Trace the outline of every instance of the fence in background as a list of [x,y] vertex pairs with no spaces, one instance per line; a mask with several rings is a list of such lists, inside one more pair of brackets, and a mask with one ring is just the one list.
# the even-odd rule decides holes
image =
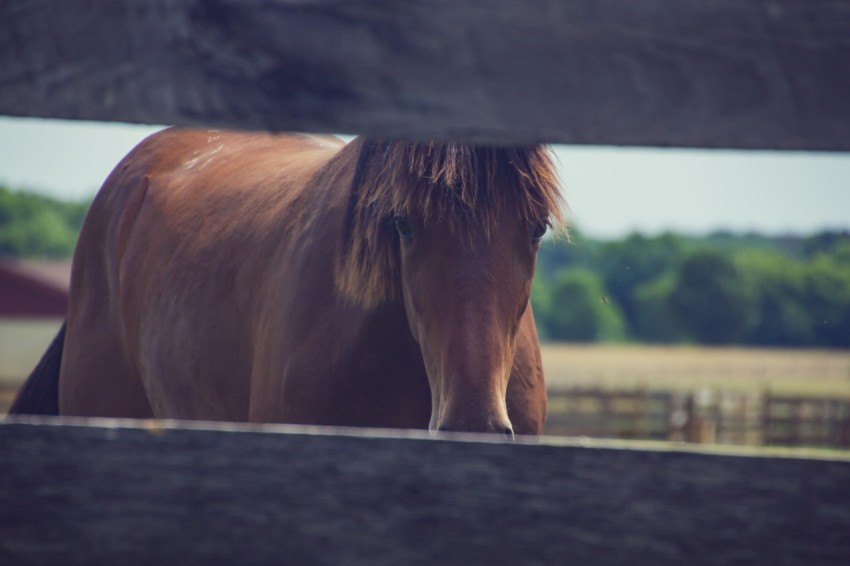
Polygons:
[[573,388],[549,391],[550,405],[546,428],[546,434],[628,439],[666,440],[718,444],[779,446],[812,446],[850,448],[850,399],[799,397],[761,393],[718,391],[705,389],[687,392],[642,389],[632,390],[612,390],[596,388]]
[[[549,391],[549,412],[544,434],[559,436],[584,436],[594,438],[665,440],[707,444],[763,446],[792,446],[850,448],[850,399],[798,397],[705,390],[687,393],[668,391],[638,390],[611,390],[594,388]],[[12,402],[17,385],[0,382],[0,415],[4,414]]]

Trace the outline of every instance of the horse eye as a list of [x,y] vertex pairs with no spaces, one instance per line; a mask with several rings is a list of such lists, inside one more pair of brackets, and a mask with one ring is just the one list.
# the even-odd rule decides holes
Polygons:
[[532,242],[536,244],[541,241],[548,228],[548,224],[541,222],[536,225],[533,232],[532,237]]
[[413,237],[413,232],[411,227],[408,221],[403,217],[394,217],[392,221],[401,238],[405,240],[411,240]]

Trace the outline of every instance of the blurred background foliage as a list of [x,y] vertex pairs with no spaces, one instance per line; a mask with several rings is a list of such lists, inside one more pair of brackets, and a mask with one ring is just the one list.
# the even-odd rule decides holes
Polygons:
[[25,258],[60,258],[69,257],[72,253],[84,218],[90,204],[91,200],[65,201],[30,192],[14,191],[6,187],[0,186],[0,257]]
[[587,238],[574,229],[571,242],[549,239],[543,243],[538,258],[538,268],[532,295],[539,332],[544,339],[588,342],[619,341],[721,345],[735,344],[765,346],[850,347],[850,232],[823,232],[808,236],[769,236],[720,232],[700,237],[665,233],[654,237],[635,233],[619,240],[603,241]]
[[[850,347],[850,231],[826,231],[807,236],[771,236],[717,232],[702,237],[668,233],[652,236],[635,233],[619,240],[600,240],[586,237],[574,228],[570,240],[547,238],[541,246],[531,298],[541,339],[553,341],[599,342],[694,343],[703,344],[808,347]],[[0,258],[70,258],[90,200],[65,201],[0,186]]]

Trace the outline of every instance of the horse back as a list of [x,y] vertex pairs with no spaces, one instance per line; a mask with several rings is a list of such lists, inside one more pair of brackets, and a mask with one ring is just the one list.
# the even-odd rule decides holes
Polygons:
[[301,195],[309,181],[343,144],[334,138],[301,135],[285,136],[214,131],[169,129],[149,137],[118,164],[94,200],[79,238],[73,266],[65,352],[60,377],[60,411],[69,414],[245,420],[250,384],[230,377],[250,374],[254,321],[268,268],[286,254],[303,223],[305,209]]

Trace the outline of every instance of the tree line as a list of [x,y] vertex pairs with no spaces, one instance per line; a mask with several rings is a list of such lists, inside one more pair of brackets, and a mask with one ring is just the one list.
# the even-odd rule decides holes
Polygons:
[[32,257],[45,258],[66,258],[72,254],[84,218],[90,204],[90,199],[75,201],[65,201],[34,193],[13,190],[0,185],[0,257],[28,258]]
[[[828,231],[804,237],[769,237],[753,234],[716,233],[703,237],[690,237],[669,233],[651,237],[637,233],[615,240],[596,240],[573,230],[571,240],[546,239],[540,249],[532,297],[538,329],[543,339],[589,342],[631,341],[666,343],[739,344],[769,346],[850,347],[850,232]],[[0,186],[0,257],[33,258],[70,258],[90,200],[65,201]]]
[[763,346],[850,347],[850,232],[827,231],[804,237],[768,237],[755,234],[738,235],[722,231],[703,237],[690,237],[669,233],[651,237],[636,232],[620,240],[599,241],[574,233],[570,241],[548,240],[541,246],[532,297],[538,328],[544,339],[590,342],[603,341],[629,341],[668,343],[739,344]]

